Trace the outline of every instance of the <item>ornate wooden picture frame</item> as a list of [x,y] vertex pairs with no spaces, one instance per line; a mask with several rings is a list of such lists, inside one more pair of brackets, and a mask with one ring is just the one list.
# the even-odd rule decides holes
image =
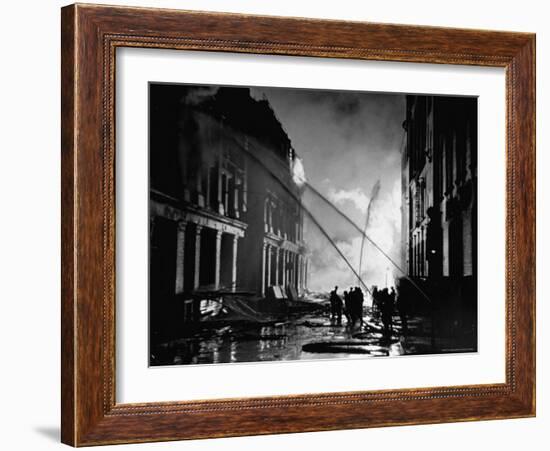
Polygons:
[[[62,372],[62,442],[75,446],[188,439],[462,421],[527,417],[535,416],[535,34],[489,31],[196,12],[76,4],[62,8]],[[251,398],[121,404],[115,399],[115,168],[115,50],[121,47],[243,53],[499,67],[506,69],[506,382],[501,384],[459,386],[313,394]]]

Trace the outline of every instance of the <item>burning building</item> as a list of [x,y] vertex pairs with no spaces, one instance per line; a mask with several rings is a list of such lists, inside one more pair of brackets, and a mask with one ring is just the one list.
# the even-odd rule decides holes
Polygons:
[[402,236],[403,248],[402,263],[409,276],[423,286],[432,297],[432,301],[460,322],[465,317],[475,317],[477,300],[477,99],[468,97],[453,97],[408,95],[406,102],[406,141],[402,156]]
[[150,304],[152,323],[165,324],[166,315],[173,315],[173,305],[204,292],[234,293],[245,292],[264,298],[298,298],[307,286],[307,260],[303,234],[303,216],[300,183],[292,176],[303,169],[289,138],[281,126],[267,100],[257,100],[252,97],[248,88],[218,88],[175,85],[150,84]]

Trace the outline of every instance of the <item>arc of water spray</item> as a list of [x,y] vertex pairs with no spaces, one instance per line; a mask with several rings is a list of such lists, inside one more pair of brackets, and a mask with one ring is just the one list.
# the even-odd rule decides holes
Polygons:
[[359,274],[363,273],[362,272],[362,265],[364,250],[365,237],[370,221],[371,208],[373,204],[379,193],[380,187],[380,180],[377,180],[372,189],[371,194],[367,208],[365,224],[363,232],[360,251],[359,268]]

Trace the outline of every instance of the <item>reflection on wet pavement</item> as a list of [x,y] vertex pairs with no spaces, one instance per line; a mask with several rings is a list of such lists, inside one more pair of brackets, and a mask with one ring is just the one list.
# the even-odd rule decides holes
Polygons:
[[[159,346],[152,350],[152,365],[158,365],[282,361],[294,360],[397,356],[411,354],[429,354],[434,352],[431,339],[430,321],[425,318],[409,318],[409,337],[400,336],[400,328],[399,319],[395,319],[394,332],[389,340],[383,336],[381,322],[369,313],[365,317],[364,327],[349,327],[343,318],[341,325],[329,318],[324,311],[306,313],[289,318],[285,321],[262,325],[252,322],[235,322],[215,327],[203,327],[186,337],[170,341]],[[439,347],[438,352],[447,352]]]

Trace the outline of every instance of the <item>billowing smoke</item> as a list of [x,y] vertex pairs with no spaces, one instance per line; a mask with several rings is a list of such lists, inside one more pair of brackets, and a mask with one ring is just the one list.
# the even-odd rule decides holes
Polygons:
[[[315,217],[358,273],[361,258],[361,277],[367,286],[393,284],[393,278],[399,274],[388,258],[367,240],[363,242],[362,235],[322,200],[307,189],[307,184],[311,185],[355,223],[360,229],[364,228],[368,218],[367,235],[394,261],[399,262],[401,242],[401,162],[400,147],[404,131],[401,125],[405,117],[405,96],[400,94],[271,88],[252,88],[251,93],[255,98],[268,100],[301,158],[300,165],[308,179],[303,195],[304,205]],[[306,216],[303,235],[310,252],[308,287],[314,291],[326,291],[337,285],[343,288],[358,285],[357,278],[329,241]]]

